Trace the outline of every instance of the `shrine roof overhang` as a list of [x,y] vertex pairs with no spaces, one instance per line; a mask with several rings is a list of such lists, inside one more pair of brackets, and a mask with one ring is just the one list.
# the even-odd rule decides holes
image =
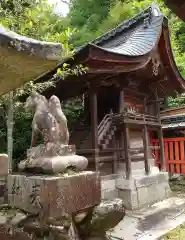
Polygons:
[[161,119],[164,119],[173,117],[180,116],[184,115],[185,117],[185,106],[182,107],[170,108],[169,108],[161,111],[160,114]]
[[177,108],[171,108],[161,111],[160,115],[161,117],[162,127],[164,130],[179,129],[184,129],[185,127],[185,107],[179,107]]
[[[84,85],[84,81],[78,81],[84,78],[86,82],[93,81],[92,75],[96,75],[96,78],[100,78],[101,74],[109,75],[116,74],[128,74],[142,70],[147,71],[153,59],[158,55],[163,69],[165,81],[161,82],[157,81],[155,76],[150,76],[149,81],[154,83],[158,89],[161,96],[167,96],[178,92],[180,93],[185,91],[185,83],[177,68],[173,55],[171,47],[169,34],[168,21],[162,14],[156,4],[152,4],[151,6],[133,18],[125,22],[91,42],[78,49],[77,50],[73,58],[66,61],[72,69],[75,65],[82,64],[88,68],[87,73],[83,76],[69,76],[67,79],[59,81],[57,88],[62,93],[71,90],[75,86],[75,80],[80,84]],[[58,67],[62,67],[63,63],[62,61],[56,68],[39,78],[38,81],[44,81],[53,77]],[[73,81],[65,82],[69,79],[73,79]],[[161,90],[161,86],[163,86],[164,91]]]
[[185,9],[185,1],[183,0],[165,0],[166,5],[181,19],[184,21],[185,21],[185,13],[184,15]]
[[19,87],[25,83],[36,78],[49,70],[53,69],[61,61],[62,57],[62,48],[61,44],[57,43],[48,42],[35,40],[18,34],[14,32],[8,30],[1,25],[0,26],[0,96],[14,89]]

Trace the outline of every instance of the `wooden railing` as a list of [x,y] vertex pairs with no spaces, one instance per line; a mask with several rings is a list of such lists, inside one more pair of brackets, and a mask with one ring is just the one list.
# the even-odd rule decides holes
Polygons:
[[100,123],[98,127],[98,140],[101,140],[105,132],[109,129],[111,125],[112,119],[113,114],[107,114],[107,116],[106,114]]
[[[185,137],[182,138],[166,138],[165,137],[164,142],[165,159],[166,167],[167,171],[171,173],[185,174]],[[160,154],[159,149],[155,149],[154,148],[153,153],[155,156],[156,164],[159,168],[161,167],[160,162]],[[153,146],[159,146],[159,144],[158,140],[151,139]]]
[[121,122],[128,123],[144,124],[159,125],[160,125],[160,122],[158,117],[144,114],[139,114],[135,113],[137,114],[127,113],[122,113],[118,114],[114,114],[112,118],[114,120],[112,121],[123,123]]

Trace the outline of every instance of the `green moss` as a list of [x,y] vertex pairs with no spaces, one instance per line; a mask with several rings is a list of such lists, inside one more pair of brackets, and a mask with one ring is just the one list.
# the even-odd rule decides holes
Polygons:
[[171,231],[167,234],[161,238],[159,239],[162,240],[184,240],[185,238],[185,223],[179,226],[173,230]]

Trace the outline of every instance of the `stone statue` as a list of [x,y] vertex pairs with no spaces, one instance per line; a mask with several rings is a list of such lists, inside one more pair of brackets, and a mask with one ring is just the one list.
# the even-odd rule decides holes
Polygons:
[[59,126],[59,131],[61,135],[61,139],[63,143],[67,145],[69,142],[69,133],[68,129],[66,116],[64,114],[61,107],[60,100],[54,94],[49,100],[49,108],[50,112],[55,118]]
[[[48,101],[44,96],[34,91],[28,98],[25,104],[25,109],[32,111],[34,115],[32,123],[32,133],[31,148],[27,150],[27,159],[19,164],[19,170],[23,171],[27,170],[32,172],[43,173],[63,173],[69,168],[75,169],[81,171],[85,169],[88,165],[88,161],[85,157],[76,155],[76,150],[74,145],[68,145],[69,141],[69,134],[66,117],[63,112],[61,106],[60,101],[57,97],[53,95]],[[43,139],[43,144],[36,145],[36,139],[40,133]]]
[[61,105],[59,100],[56,96],[52,96],[49,100],[49,103],[48,101],[44,96],[34,91],[28,98],[26,102],[25,107],[27,110],[31,110],[34,114],[33,120],[32,123],[32,134],[31,147],[35,147],[36,139],[39,133],[42,135],[44,144],[48,143],[48,142],[52,143],[56,143],[59,142],[63,144],[67,145],[69,141],[69,132],[67,126],[67,120],[61,108]]

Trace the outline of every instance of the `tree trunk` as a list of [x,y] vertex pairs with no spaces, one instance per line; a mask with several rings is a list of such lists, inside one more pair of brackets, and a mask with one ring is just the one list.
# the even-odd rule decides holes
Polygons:
[[7,107],[8,107],[7,110],[7,149],[9,160],[9,173],[13,172],[12,171],[12,164],[13,148],[13,109],[14,111],[13,104],[13,92],[12,90],[9,94],[8,104]]

